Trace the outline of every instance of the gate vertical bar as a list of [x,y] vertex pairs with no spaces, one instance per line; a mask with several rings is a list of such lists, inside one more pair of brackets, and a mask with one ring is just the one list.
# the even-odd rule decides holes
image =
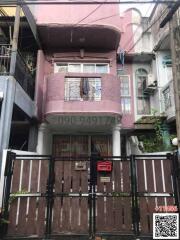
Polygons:
[[46,224],[46,230],[45,234],[46,238],[49,238],[51,234],[52,222],[52,212],[54,200],[53,192],[55,180],[55,174],[54,169],[55,165],[55,161],[54,157],[50,157],[49,160],[49,173],[47,183],[47,189],[46,193],[47,205]]
[[96,195],[95,191],[96,191],[97,175],[96,167],[98,158],[97,154],[92,154],[90,158],[90,189],[89,193],[90,209],[90,214],[89,218],[90,223],[89,232],[89,237],[90,239],[94,239],[96,231]]
[[168,155],[167,153],[167,159],[170,159],[172,163],[171,162],[172,166],[172,173],[173,183],[174,193],[175,203],[178,208],[179,211],[180,209],[180,204],[179,200],[180,201],[179,197],[180,193],[179,194],[180,189],[179,191],[178,180],[178,157],[177,152],[173,154],[173,155],[169,153]]
[[134,178],[134,189],[135,205],[135,216],[136,230],[136,234],[138,237],[139,233],[139,227],[140,215],[139,211],[138,198],[137,183],[137,167],[136,165],[137,161],[134,155],[133,156],[133,162]]
[[96,192],[97,176],[97,157],[96,155],[93,161],[93,170],[92,168],[93,172],[93,190],[92,194],[93,192],[92,198],[93,216],[93,236],[95,236],[96,230]]
[[139,235],[139,212],[138,208],[137,191],[137,179],[136,168],[135,157],[136,156],[132,155],[130,157],[131,174],[131,188],[132,204],[132,214],[133,228],[135,235]]
[[1,219],[5,220],[4,222],[5,223],[1,225],[1,236],[4,236],[7,232],[8,228],[8,224],[5,221],[7,221],[9,217],[9,203],[11,187],[12,175],[13,175],[14,161],[16,157],[16,154],[9,151],[7,153],[7,157],[5,169],[4,175],[5,177],[4,184],[3,199],[2,208]]

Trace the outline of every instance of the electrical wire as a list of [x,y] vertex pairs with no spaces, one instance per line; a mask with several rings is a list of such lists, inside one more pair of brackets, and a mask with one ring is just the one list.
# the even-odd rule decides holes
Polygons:
[[112,17],[119,16],[119,14],[113,14],[115,15],[111,15],[109,16],[96,19],[89,22],[87,22],[87,24],[96,22],[102,20],[107,19]]
[[122,2],[116,1],[109,1],[111,2],[105,1],[102,2],[98,1],[83,1],[79,0],[75,1],[71,1],[65,0],[67,1],[49,0],[43,0],[37,1],[29,0],[23,1],[25,0],[1,0],[1,5],[9,6],[22,5],[50,5],[54,4],[59,5],[63,4],[72,5],[78,4],[79,5],[105,4],[126,4],[147,4],[151,3],[164,4],[176,3],[176,0],[166,0],[168,1],[162,0],[151,0],[133,1],[127,0]]
[[[86,19],[94,13],[100,8],[102,7],[103,3],[98,6],[85,17],[78,21],[75,25],[79,24],[80,23]],[[107,1],[108,0],[104,1],[107,2]]]

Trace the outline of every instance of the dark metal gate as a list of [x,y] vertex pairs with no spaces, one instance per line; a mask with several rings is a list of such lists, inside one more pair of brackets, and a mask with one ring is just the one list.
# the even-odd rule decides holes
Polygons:
[[[56,238],[61,239],[61,236],[81,236],[85,239],[92,239],[98,236],[118,236],[126,236],[130,239],[135,236],[148,236],[152,235],[152,221],[153,213],[161,211],[164,206],[164,211],[168,212],[168,206],[178,206],[177,178],[176,174],[177,164],[177,157],[174,155],[144,155],[125,157],[100,157],[96,156],[86,157],[59,157],[32,155],[16,155],[12,152],[8,152],[6,166],[4,176],[4,188],[3,201],[0,224],[2,237],[7,238],[14,237],[15,239],[23,237],[46,238]],[[97,165],[99,161],[109,161],[112,165],[112,171],[97,171]]]

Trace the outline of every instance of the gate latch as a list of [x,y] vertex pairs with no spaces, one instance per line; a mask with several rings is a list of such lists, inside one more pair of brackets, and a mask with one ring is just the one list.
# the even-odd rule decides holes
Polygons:
[[110,161],[98,161],[97,164],[97,171],[100,172],[111,172],[112,170],[112,162]]

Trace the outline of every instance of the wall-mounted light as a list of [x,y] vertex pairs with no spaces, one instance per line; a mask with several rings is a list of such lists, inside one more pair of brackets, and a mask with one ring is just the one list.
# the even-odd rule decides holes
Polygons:
[[0,91],[0,101],[4,100],[3,99],[4,94],[2,93],[4,92]]
[[172,139],[172,144],[175,146],[179,145],[178,144],[178,140],[179,139],[176,138]]

